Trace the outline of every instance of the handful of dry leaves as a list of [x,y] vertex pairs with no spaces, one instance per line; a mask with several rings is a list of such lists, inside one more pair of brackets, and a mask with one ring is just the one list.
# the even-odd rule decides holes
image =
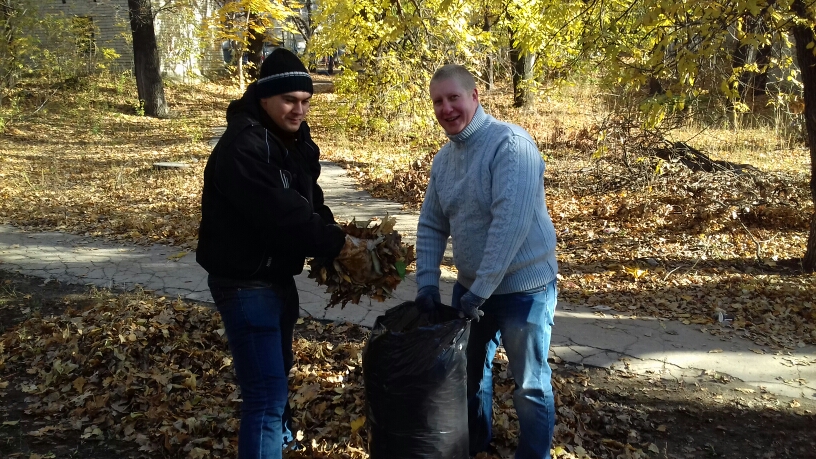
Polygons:
[[308,264],[310,268],[309,278],[315,279],[319,285],[326,285],[331,297],[327,308],[339,304],[343,307],[349,302],[357,305],[364,294],[378,301],[384,301],[404,278],[410,264],[416,260],[414,246],[402,243],[400,234],[393,229],[397,218],[387,216],[381,223],[372,224],[375,220],[371,220],[363,224],[353,220],[340,226],[352,238],[347,238],[346,245],[340,255],[328,264],[325,259],[311,259]]

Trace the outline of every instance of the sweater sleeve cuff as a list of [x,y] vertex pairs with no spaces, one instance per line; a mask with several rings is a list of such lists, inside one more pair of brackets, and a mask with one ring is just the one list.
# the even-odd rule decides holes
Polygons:
[[495,290],[497,286],[493,286],[487,285],[483,282],[478,279],[471,285],[469,291],[479,297],[485,299],[489,298]]
[[422,274],[417,276],[417,289],[427,286],[432,286],[439,287],[439,281],[441,274],[441,270],[436,273],[427,271]]

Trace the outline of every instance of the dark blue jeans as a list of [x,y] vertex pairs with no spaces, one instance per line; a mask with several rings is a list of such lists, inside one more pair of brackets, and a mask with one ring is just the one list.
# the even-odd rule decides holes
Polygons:
[[281,459],[283,445],[292,441],[290,428],[291,416],[288,401],[288,375],[294,361],[292,347],[294,327],[299,314],[299,301],[294,279],[291,284],[277,288],[221,288],[210,286],[211,293],[224,323],[234,367],[242,398],[238,453],[238,459]]
[[[534,291],[490,296],[481,308],[485,315],[477,322],[472,322],[468,343],[467,362],[467,386],[470,450],[471,456],[487,450],[492,438],[492,408],[493,396],[492,363],[500,339],[506,351],[512,376],[515,380],[514,404],[519,420],[520,432],[515,459],[549,459],[555,421],[555,406],[551,383],[551,370],[547,362],[555,307],[557,298],[556,281],[551,283]],[[457,308],[460,298],[468,290],[458,283],[453,288],[452,305]]]

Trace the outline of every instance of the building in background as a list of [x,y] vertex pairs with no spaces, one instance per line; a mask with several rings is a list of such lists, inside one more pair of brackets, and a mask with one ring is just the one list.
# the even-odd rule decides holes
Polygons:
[[[183,10],[165,7],[173,2],[166,0],[153,0],[153,10],[156,15],[154,26],[161,58],[161,72],[164,77],[177,78],[187,81],[206,77],[225,68],[220,40],[202,40],[198,34],[198,26],[217,11],[216,0],[195,0],[193,10]],[[102,48],[112,49],[120,56],[111,64],[123,70],[133,69],[133,52],[127,0],[44,0],[40,6],[41,13],[71,18],[77,25],[78,43],[91,54]]]

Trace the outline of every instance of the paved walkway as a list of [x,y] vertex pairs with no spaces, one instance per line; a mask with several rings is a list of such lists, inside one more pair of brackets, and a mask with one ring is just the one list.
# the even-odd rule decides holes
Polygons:
[[[754,387],[761,387],[770,392],[790,397],[816,399],[816,347],[808,346],[793,354],[757,353],[760,346],[736,336],[726,340],[702,332],[697,328],[672,321],[637,319],[560,302],[556,314],[551,353],[569,364],[622,369],[667,378],[693,378],[715,373],[728,375]],[[71,283],[92,284],[100,287],[130,289],[138,286],[158,293],[204,302],[212,302],[206,283],[206,274],[195,262],[195,254],[179,252],[178,248],[163,246],[139,247],[55,232],[25,232],[10,226],[0,225],[0,269]],[[365,192],[356,189],[354,181],[346,176],[343,168],[325,162],[321,179],[327,202],[339,219],[382,217],[387,213],[398,218],[396,227],[407,243],[414,244],[418,213],[403,210],[399,204],[373,198]],[[301,299],[302,315],[325,320],[344,321],[369,326],[388,308],[414,298],[416,291],[415,277],[410,274],[396,290],[394,297],[383,303],[371,302],[364,298],[361,304],[325,309],[329,295],[304,273],[297,278]],[[448,303],[455,277],[450,272],[443,272],[442,293],[444,301]]]

